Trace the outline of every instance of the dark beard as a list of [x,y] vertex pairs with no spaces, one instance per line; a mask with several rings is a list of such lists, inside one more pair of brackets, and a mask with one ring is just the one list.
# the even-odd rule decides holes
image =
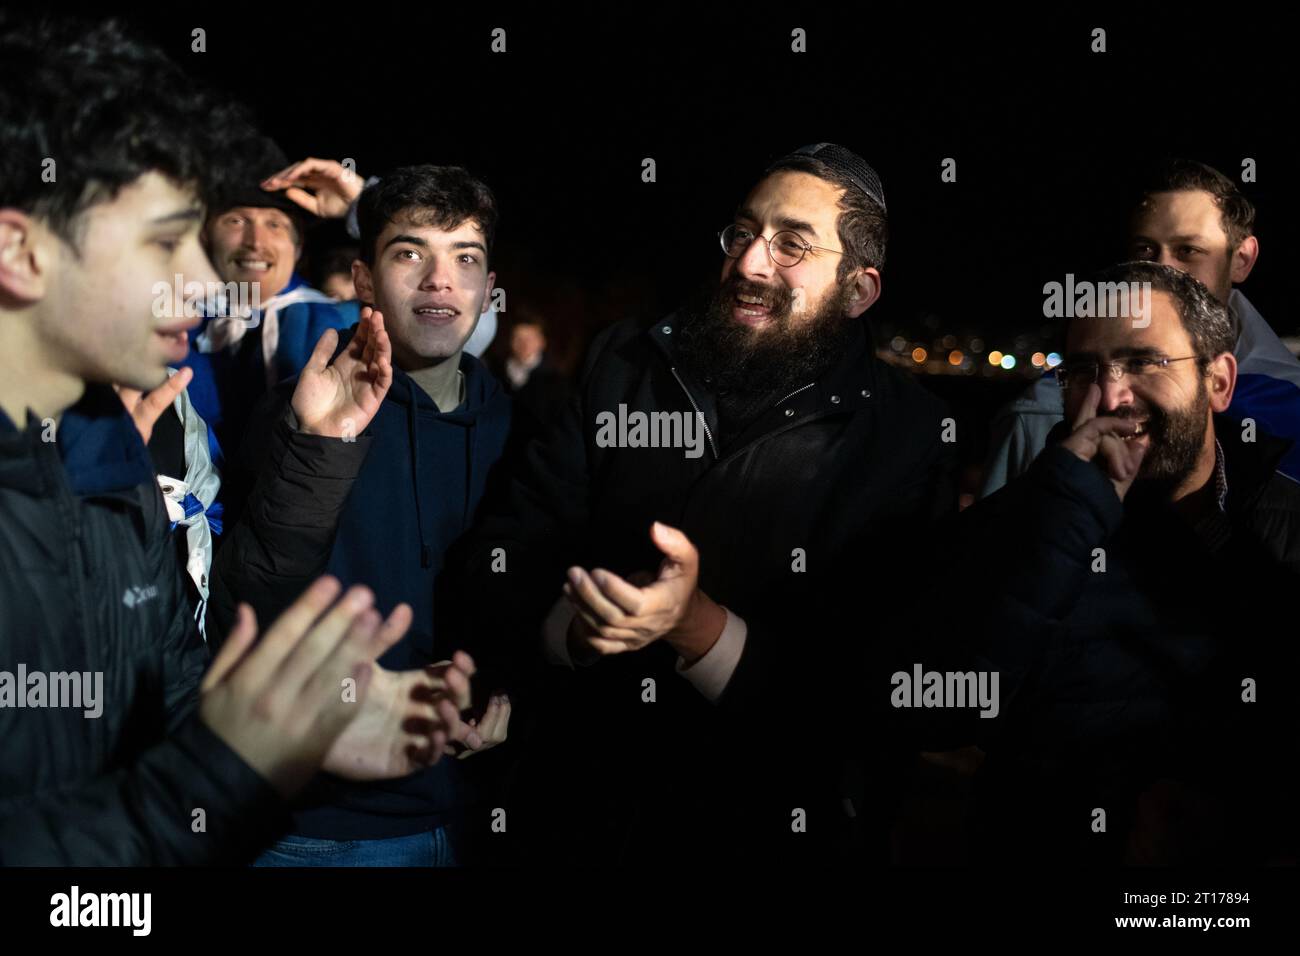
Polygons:
[[1205,424],[1209,403],[1205,379],[1200,378],[1196,397],[1185,407],[1170,411],[1151,404],[1142,409],[1126,405],[1116,410],[1115,418],[1141,418],[1144,413],[1147,417],[1146,428],[1151,436],[1149,449],[1143,460],[1134,488],[1145,496],[1167,498],[1195,469],[1205,444]]
[[[845,311],[854,291],[850,284],[833,290],[815,315],[798,325],[792,325],[792,290],[779,282],[769,287],[734,275],[718,286],[705,306],[691,311],[683,323],[678,353],[686,368],[724,403],[740,407],[774,401],[818,378],[840,357],[856,332],[857,320],[846,318]],[[770,308],[772,325],[760,332],[734,321],[731,315],[737,294],[761,296]]]

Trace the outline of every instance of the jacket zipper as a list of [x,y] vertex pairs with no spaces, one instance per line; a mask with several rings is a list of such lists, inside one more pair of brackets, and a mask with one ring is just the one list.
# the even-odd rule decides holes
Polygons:
[[702,425],[715,459],[716,461],[719,457],[716,447],[705,417],[686,385],[676,371],[675,367],[670,367],[671,372],[688,398]]
[[[71,551],[69,566],[70,583],[75,593],[74,605],[77,616],[75,631],[82,637],[86,651],[86,663],[92,674],[104,669],[99,645],[92,639],[90,615],[86,599],[87,583],[91,575],[77,500],[70,488],[52,444],[43,444],[42,455],[47,479],[55,490],[55,505],[70,533]],[[92,732],[89,736],[92,758],[97,766],[102,757],[102,737]]]
[[778,401],[773,407],[774,408],[778,407],[790,398],[812,387],[816,382],[810,382],[804,386],[790,393]]

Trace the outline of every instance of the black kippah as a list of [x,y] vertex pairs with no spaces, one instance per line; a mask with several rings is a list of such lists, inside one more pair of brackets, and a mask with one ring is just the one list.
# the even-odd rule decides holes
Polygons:
[[881,207],[881,211],[887,211],[881,181],[874,169],[859,156],[846,148],[832,143],[818,143],[805,146],[787,155],[772,166],[778,165],[785,160],[800,157],[808,157],[815,158],[849,179],[861,191]]

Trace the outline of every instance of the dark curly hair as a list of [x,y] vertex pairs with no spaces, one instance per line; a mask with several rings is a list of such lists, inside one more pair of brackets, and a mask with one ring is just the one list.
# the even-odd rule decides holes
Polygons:
[[[16,208],[41,219],[76,250],[81,214],[98,203],[112,200],[119,191],[153,170],[182,186],[191,186],[205,203],[225,187],[231,169],[214,158],[238,153],[245,137],[254,133],[248,112],[198,83],[152,45],[133,36],[115,19],[100,23],[74,19],[21,22],[0,15],[0,207]],[[43,180],[46,160],[54,160],[54,182]]]
[[360,257],[368,266],[374,263],[378,238],[385,226],[404,213],[412,217],[414,221],[451,231],[470,219],[476,222],[485,235],[485,247],[491,252],[498,216],[497,206],[492,190],[461,167],[438,166],[425,164],[395,169],[363,190],[358,203],[357,214],[360,237]]

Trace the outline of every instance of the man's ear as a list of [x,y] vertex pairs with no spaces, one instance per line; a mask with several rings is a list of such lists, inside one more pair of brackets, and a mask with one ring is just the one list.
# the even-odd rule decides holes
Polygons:
[[0,208],[0,302],[21,307],[41,300],[46,294],[51,259],[54,253],[49,244],[56,239],[25,212],[11,208]]
[[1237,378],[1238,369],[1237,360],[1231,352],[1225,352],[1218,356],[1210,363],[1207,373],[1209,378],[1208,389],[1211,409],[1216,413],[1221,413],[1227,410],[1231,402]]
[[375,300],[373,282],[370,269],[361,259],[355,259],[352,264],[352,278],[357,297],[360,302],[375,307]]
[[486,285],[479,313],[481,315],[487,312],[491,305],[493,290],[496,276],[494,272],[488,272],[486,279]]
[[846,310],[846,315],[851,318],[857,318],[864,312],[878,299],[881,293],[881,277],[879,271],[873,267],[868,267],[858,271],[853,280],[853,286],[854,294]]
[[1258,258],[1259,252],[1259,244],[1257,238],[1252,235],[1246,237],[1232,254],[1230,262],[1230,279],[1232,284],[1236,285],[1244,282],[1251,272]]

